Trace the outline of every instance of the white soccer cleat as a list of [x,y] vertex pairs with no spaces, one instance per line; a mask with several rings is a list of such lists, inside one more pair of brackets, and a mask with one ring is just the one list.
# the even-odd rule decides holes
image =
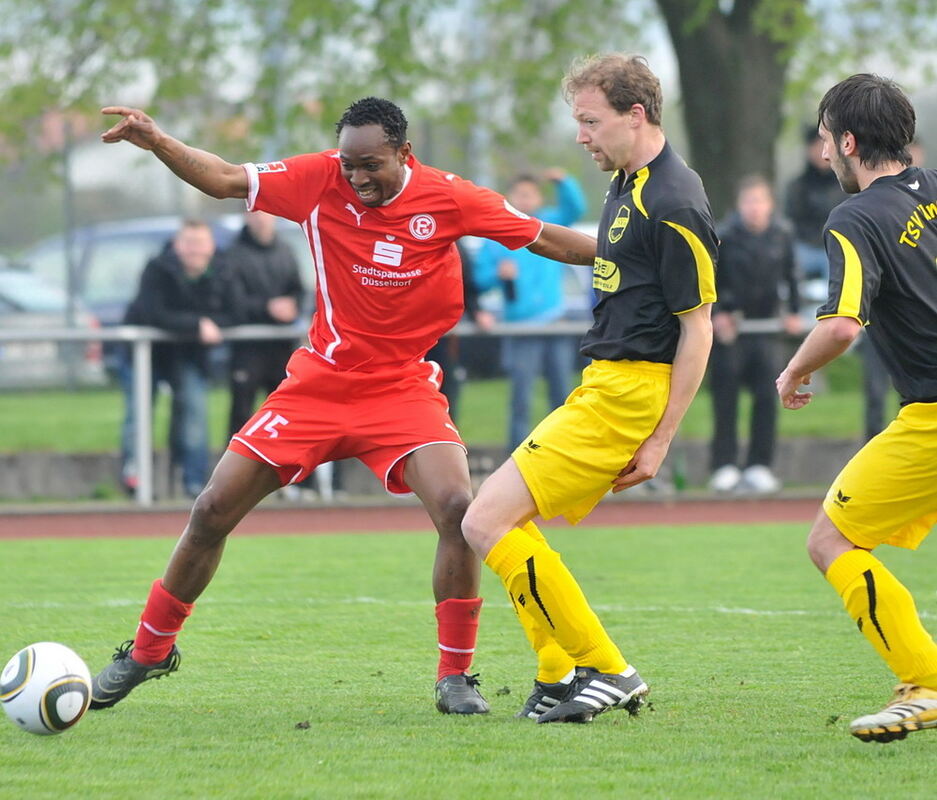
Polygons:
[[911,684],[899,684],[896,688],[892,700],[879,712],[858,718],[850,724],[850,733],[863,741],[888,742],[906,737],[908,733],[929,728],[937,728],[937,691]]

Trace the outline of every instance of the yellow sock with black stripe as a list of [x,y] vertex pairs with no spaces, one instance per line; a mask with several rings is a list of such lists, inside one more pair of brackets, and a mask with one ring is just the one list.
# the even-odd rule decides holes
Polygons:
[[826,577],[843,599],[847,612],[856,622],[860,630],[896,675],[901,682],[937,689],[937,646],[922,625],[911,594],[876,557],[867,551],[859,549],[845,552],[831,564],[826,573]]
[[[529,613],[517,601],[510,589],[505,582],[505,587],[529,642],[537,655],[538,665],[536,680],[546,683],[557,683],[567,677],[576,666],[573,660],[555,640],[549,627],[541,625],[535,617]],[[541,532],[531,521],[519,528],[534,540],[549,547]]]
[[516,603],[535,620],[541,631],[547,631],[575,665],[592,667],[604,673],[619,673],[627,669],[627,663],[601,624],[572,575],[562,562],[558,553],[549,548],[542,536],[538,539],[521,529],[515,528],[507,533],[490,551],[485,561],[499,576]]
[[509,595],[514,606],[517,616],[532,647],[537,655],[537,669],[536,680],[546,683],[556,683],[566,678],[575,667],[575,662],[554,639],[551,632],[538,624],[536,618],[526,612],[509,590]]

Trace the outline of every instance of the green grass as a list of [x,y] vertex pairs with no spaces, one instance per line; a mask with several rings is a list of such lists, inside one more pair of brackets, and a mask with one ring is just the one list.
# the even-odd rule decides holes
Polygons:
[[[29,392],[0,394],[0,452],[47,451],[74,452],[107,452],[116,450],[124,405],[117,389],[68,392]],[[858,438],[862,427],[862,397],[856,381],[856,362],[849,356],[834,364],[827,377],[827,390],[820,392],[807,409],[796,412],[781,412],[779,416],[779,435],[783,437],[809,436],[843,438]],[[468,445],[503,445],[506,435],[508,407],[508,388],[505,380],[469,380],[463,390],[459,427]],[[692,404],[681,427],[680,436],[693,439],[709,439],[712,428],[712,414],[709,393],[704,389]],[[211,442],[217,450],[226,443],[229,402],[226,388],[212,390],[210,401]],[[158,448],[163,447],[167,437],[169,406],[168,397],[162,396],[157,399],[154,436]],[[533,422],[539,421],[547,412],[544,390],[537,393],[532,415]],[[746,394],[740,408],[740,430],[747,430],[749,407]],[[897,401],[893,398],[888,408],[897,409]]]
[[[185,658],[179,674],[144,686],[113,710],[93,713],[61,737],[30,737],[0,719],[0,797],[269,798],[755,798],[932,797],[933,731],[888,746],[862,744],[844,732],[848,719],[881,706],[894,680],[843,612],[835,593],[810,566],[803,552],[804,525],[754,526],[556,530],[550,534],[615,638],[652,685],[652,707],[633,720],[618,711],[602,716],[591,726],[540,726],[513,718],[533,678],[533,659],[499,584],[486,571],[478,659],[492,713],[484,718],[445,718],[432,709],[435,650],[433,607],[428,582],[435,537],[428,534],[302,537],[233,537],[219,572],[191,618],[181,642]],[[148,583],[163,568],[172,540],[0,541],[0,654],[11,655],[27,642],[49,639],[69,643],[97,670],[113,646],[132,633]],[[882,555],[914,592],[929,625],[937,615],[930,554],[891,550]]]

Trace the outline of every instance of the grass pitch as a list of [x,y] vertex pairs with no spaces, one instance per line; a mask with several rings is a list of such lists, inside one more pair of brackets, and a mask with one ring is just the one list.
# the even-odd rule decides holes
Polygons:
[[[803,554],[804,525],[755,526],[554,530],[549,533],[617,642],[651,685],[651,706],[635,718],[611,711],[587,726],[537,724],[512,718],[529,690],[534,661],[498,581],[486,572],[477,664],[493,712],[485,717],[446,717],[434,711],[435,627],[428,575],[436,537],[430,534],[232,537],[224,562],[181,637],[182,668],[169,678],[144,684],[115,709],[90,713],[75,728],[58,737],[32,737],[0,718],[0,797],[349,798],[764,798],[933,797],[934,731],[888,745],[862,744],[844,732],[850,718],[880,707],[894,680],[842,611],[839,600]],[[150,581],[162,571],[172,540],[0,541],[0,662],[31,641],[58,640],[75,648],[96,672],[114,646],[131,635]],[[915,554],[883,548],[882,555],[914,593],[931,631],[937,614],[931,552]]]

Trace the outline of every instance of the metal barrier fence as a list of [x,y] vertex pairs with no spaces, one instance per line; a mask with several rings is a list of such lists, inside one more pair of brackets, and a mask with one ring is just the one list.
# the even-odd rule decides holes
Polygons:
[[[145,507],[153,505],[153,447],[152,346],[154,342],[190,341],[194,338],[169,333],[156,328],[141,326],[114,326],[95,330],[72,328],[16,330],[0,328],[0,345],[11,342],[124,342],[131,345],[133,366],[133,392],[136,426],[135,433],[136,467],[138,482],[134,497],[138,505]],[[451,332],[457,335],[495,337],[530,335],[581,336],[588,328],[591,321],[559,321],[547,324],[497,324],[486,332],[469,322],[460,322]],[[223,329],[225,342],[249,340],[306,340],[307,326],[244,325]],[[747,320],[740,323],[739,333],[779,333],[782,329],[778,320]]]

